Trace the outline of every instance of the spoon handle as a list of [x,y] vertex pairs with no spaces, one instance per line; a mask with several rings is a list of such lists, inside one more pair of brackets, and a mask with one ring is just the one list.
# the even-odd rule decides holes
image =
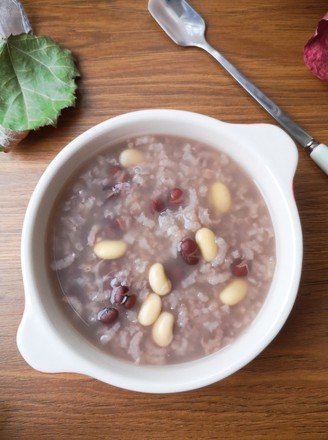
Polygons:
[[296,139],[309,154],[316,164],[328,175],[328,147],[325,145],[318,142],[308,133],[301,127],[284,111],[267,96],[244,75],[233,65],[218,51],[214,48],[205,40],[198,43],[197,47],[202,48],[215,58],[224,69],[250,94],[294,139]]

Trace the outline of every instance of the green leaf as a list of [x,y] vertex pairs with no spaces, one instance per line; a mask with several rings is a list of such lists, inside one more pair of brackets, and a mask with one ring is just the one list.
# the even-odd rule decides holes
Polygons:
[[69,50],[62,48],[49,37],[37,36],[30,34],[22,34],[16,36],[12,35],[6,39],[0,39],[0,125],[11,130],[20,131],[35,129],[45,125],[54,125],[62,109],[74,105],[76,85],[74,80],[79,74],[75,66],[72,54]]

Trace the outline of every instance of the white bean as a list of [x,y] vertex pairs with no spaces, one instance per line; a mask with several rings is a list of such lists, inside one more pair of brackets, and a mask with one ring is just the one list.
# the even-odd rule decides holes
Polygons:
[[209,190],[209,200],[212,205],[215,209],[217,211],[222,213],[226,213],[230,210],[231,206],[231,196],[229,188],[223,183],[218,181],[212,184]]
[[161,297],[154,293],[150,293],[146,298],[142,304],[139,311],[138,316],[138,321],[141,325],[146,326],[152,325],[156,321],[160,314],[162,306],[162,302]]
[[125,253],[127,249],[127,244],[122,240],[103,240],[96,243],[94,247],[94,252],[97,257],[102,259],[109,260],[116,259],[122,257]]
[[152,330],[152,336],[155,343],[161,347],[166,347],[172,342],[173,338],[173,328],[175,319],[173,314],[168,312],[162,312],[154,324]]
[[161,296],[168,294],[171,290],[172,286],[170,281],[167,276],[165,272],[164,267],[161,263],[154,263],[150,268],[148,273],[149,283],[153,291],[154,292]]
[[125,168],[132,166],[135,166],[143,162],[144,162],[144,156],[142,152],[138,150],[133,148],[128,148],[130,149],[123,150],[120,155],[119,157],[119,161],[121,165]]
[[205,227],[200,229],[196,232],[195,239],[200,249],[203,259],[207,262],[211,262],[216,256],[218,252],[218,247],[216,243],[216,239],[215,235],[211,229]]
[[245,297],[248,291],[248,284],[246,280],[242,279],[235,279],[229,283],[221,292],[219,296],[223,304],[231,306],[235,305],[242,301]]

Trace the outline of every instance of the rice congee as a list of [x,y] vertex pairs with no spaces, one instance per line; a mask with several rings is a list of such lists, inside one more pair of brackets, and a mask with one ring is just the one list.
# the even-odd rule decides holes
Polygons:
[[139,364],[168,364],[184,362],[209,355],[232,343],[256,317],[268,293],[275,267],[275,237],[268,209],[258,188],[246,172],[230,157],[209,146],[184,138],[160,135],[144,135],[126,140],[94,157],[78,171],[62,190],[54,206],[48,228],[48,240],[49,268],[61,306],[75,327],[91,341],[109,354]]

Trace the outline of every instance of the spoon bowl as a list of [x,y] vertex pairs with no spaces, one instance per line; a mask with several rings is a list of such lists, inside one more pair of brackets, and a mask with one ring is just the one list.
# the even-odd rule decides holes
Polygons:
[[164,1],[154,1],[150,0],[148,7],[150,12],[162,28],[176,44],[183,46],[199,46],[205,43],[205,38],[204,38],[206,27],[205,21],[203,19],[187,2],[183,1],[168,0]]

